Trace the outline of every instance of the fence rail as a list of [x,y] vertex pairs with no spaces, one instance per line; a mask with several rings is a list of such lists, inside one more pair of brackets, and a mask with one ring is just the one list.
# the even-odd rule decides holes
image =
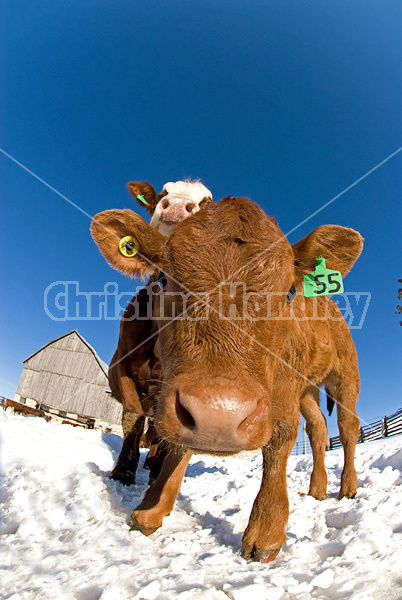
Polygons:
[[69,424],[75,426],[80,426],[84,428],[93,429],[95,426],[96,420],[92,417],[78,415],[47,406],[47,405],[36,402],[34,406],[27,405],[17,401],[11,400],[3,396],[0,396],[0,407],[4,409],[11,408],[13,412],[26,415],[31,415],[45,418],[48,422],[54,417],[61,419],[63,424]]
[[[362,443],[390,437],[398,434],[402,434],[402,408],[390,416],[386,416],[370,424],[360,427],[358,441],[358,443]],[[292,455],[311,454],[312,451],[309,443],[306,439],[305,441],[296,443],[292,451]],[[334,450],[342,447],[339,436],[336,436],[329,439],[327,450]]]

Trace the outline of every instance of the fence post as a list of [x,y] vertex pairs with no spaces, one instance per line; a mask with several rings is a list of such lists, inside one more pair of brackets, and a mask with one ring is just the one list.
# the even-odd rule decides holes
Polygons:
[[307,454],[306,453],[306,424],[304,421],[303,428],[303,455]]
[[388,419],[386,415],[383,420],[383,433],[384,431],[383,437],[388,437]]

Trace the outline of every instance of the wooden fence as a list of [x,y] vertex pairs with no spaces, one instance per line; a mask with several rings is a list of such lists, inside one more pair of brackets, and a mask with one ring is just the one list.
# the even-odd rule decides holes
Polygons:
[[[358,441],[358,443],[362,443],[389,437],[399,434],[402,434],[402,408],[390,416],[386,416],[370,424],[360,427]],[[311,448],[309,443],[307,440],[304,442],[297,442],[292,451],[292,455],[309,454],[311,453]],[[327,450],[334,450],[342,447],[339,436],[336,436],[329,439]]]
[[61,410],[53,408],[43,404],[36,403],[35,407],[26,405],[20,402],[14,401],[0,395],[0,407],[4,410],[10,407],[13,412],[20,414],[42,417],[49,421],[55,417],[62,420],[62,424],[68,424],[85,428],[92,429],[95,427],[96,420],[92,417],[71,414]]

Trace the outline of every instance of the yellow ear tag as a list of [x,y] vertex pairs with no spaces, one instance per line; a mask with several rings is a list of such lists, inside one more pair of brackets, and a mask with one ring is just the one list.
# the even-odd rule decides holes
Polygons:
[[139,249],[139,244],[135,237],[129,236],[124,236],[119,242],[119,250],[122,255],[129,258],[134,257],[137,253]]

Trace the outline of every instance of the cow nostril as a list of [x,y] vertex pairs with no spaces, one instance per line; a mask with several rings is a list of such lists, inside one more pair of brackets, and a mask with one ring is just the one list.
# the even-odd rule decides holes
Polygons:
[[168,199],[164,199],[162,202],[162,207],[163,209],[167,209],[169,206],[169,201]]
[[263,410],[263,404],[260,398],[254,405],[248,416],[240,423],[237,429],[237,433],[241,435],[247,432],[248,428],[260,420]]
[[190,412],[184,407],[180,401],[180,394],[177,389],[176,396],[176,414],[179,421],[183,426],[191,430],[195,428],[195,422]]
[[194,210],[195,206],[195,203],[188,203],[186,206],[186,211],[190,213]]

